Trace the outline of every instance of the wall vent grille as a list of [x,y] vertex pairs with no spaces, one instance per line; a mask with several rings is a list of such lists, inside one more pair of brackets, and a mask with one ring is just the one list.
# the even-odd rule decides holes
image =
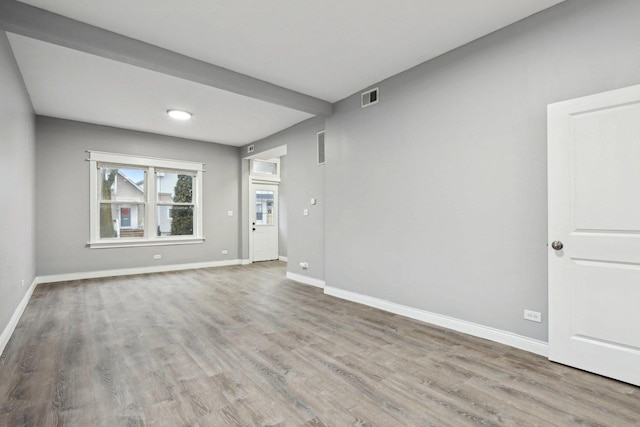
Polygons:
[[325,131],[322,131],[317,133],[317,155],[318,165],[322,165],[325,164]]
[[361,104],[362,108],[368,107],[372,105],[377,104],[379,101],[379,88],[375,88],[362,93],[361,96]]
[[255,150],[255,146],[253,145],[251,145],[247,147],[247,152],[250,153],[254,151]]

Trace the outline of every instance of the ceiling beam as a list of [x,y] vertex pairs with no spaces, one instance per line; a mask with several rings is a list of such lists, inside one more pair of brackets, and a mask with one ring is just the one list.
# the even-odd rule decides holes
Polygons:
[[180,78],[314,115],[329,116],[332,112],[332,103],[224,68],[97,27],[12,0],[0,0],[0,28],[3,30],[80,51]]

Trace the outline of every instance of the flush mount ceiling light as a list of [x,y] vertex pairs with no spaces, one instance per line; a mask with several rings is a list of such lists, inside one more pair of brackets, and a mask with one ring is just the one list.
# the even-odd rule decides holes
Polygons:
[[167,114],[172,118],[178,120],[187,120],[191,119],[192,115],[190,112],[179,110],[172,109],[167,111]]

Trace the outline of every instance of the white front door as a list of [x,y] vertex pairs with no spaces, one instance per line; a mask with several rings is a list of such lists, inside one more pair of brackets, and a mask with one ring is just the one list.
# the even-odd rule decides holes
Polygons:
[[548,111],[549,258],[549,359],[640,386],[640,85],[550,105]]
[[251,260],[254,262],[278,259],[278,236],[279,232],[278,221],[278,185],[268,184],[253,184],[250,186],[251,222],[250,226],[251,238]]

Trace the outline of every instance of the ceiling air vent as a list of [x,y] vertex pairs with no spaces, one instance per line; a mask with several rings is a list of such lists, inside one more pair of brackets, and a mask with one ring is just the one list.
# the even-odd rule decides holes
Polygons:
[[317,155],[318,165],[326,164],[325,163],[325,131],[322,131],[317,133]]
[[362,103],[361,104],[362,108],[364,108],[372,105],[378,103],[379,99],[379,88],[375,88],[370,90],[362,93],[361,95],[361,99]]

